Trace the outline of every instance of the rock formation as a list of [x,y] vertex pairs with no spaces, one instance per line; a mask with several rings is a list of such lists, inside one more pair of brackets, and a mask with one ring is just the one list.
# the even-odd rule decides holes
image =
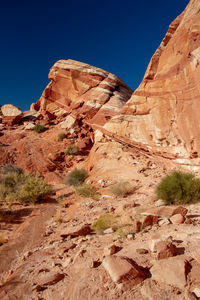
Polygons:
[[4,124],[11,125],[18,123],[21,119],[23,115],[23,112],[17,107],[11,104],[6,104],[1,107],[1,111],[3,116],[3,118],[2,120]]
[[88,123],[93,124],[103,125],[114,115],[120,110],[130,97],[133,91],[127,86],[116,76],[99,68],[93,67],[87,64],[71,60],[60,60],[54,64],[49,73],[49,78],[51,81],[45,89],[40,99],[35,105],[31,105],[32,109],[49,112],[57,116],[66,115],[66,128],[70,128],[74,123],[76,119],[85,119]]
[[200,112],[199,108],[200,102],[200,4],[199,0],[191,0],[184,12],[172,22],[165,37],[151,59],[143,80],[130,99],[117,115],[104,125],[104,129],[125,143],[148,149],[151,152],[156,152],[163,156],[172,158],[179,163],[193,169],[200,164]]

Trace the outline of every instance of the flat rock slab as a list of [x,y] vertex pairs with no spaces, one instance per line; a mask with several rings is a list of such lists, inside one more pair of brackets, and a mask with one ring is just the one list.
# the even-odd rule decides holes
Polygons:
[[134,262],[125,257],[121,257],[112,255],[113,256],[107,256],[103,261],[103,265],[106,270],[112,279],[115,283],[126,283],[126,281],[129,285],[131,282],[131,287],[141,282],[145,279],[145,275],[140,269],[138,265]]
[[35,279],[35,283],[40,286],[46,286],[55,284],[64,278],[64,274],[63,274],[56,272],[42,272],[44,273],[39,273]]
[[151,269],[150,270],[152,277],[153,280],[177,287],[183,290],[186,284],[186,278],[188,271],[188,267],[189,265],[185,257],[170,257],[170,258],[157,261],[155,263]]
[[169,218],[176,214],[180,214],[184,217],[187,214],[188,210],[182,206],[161,206],[149,210],[141,214],[146,216],[150,215],[155,216],[165,217]]

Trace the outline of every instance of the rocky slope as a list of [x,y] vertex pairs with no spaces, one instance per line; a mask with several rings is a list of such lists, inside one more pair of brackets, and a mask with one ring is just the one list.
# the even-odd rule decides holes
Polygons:
[[153,56],[150,62],[142,82],[131,98],[116,116],[103,126],[106,130],[126,143],[145,148],[152,152],[156,152],[163,156],[172,158],[174,161],[192,168],[199,167],[200,135],[200,112],[199,108],[200,102],[200,4],[198,0],[191,0],[184,12],[172,22],[165,37]]

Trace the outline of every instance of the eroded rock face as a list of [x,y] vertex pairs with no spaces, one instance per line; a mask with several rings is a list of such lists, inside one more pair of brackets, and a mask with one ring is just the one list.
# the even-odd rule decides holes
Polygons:
[[38,102],[31,108],[42,111],[49,111],[57,116],[70,114],[71,117],[75,119],[84,119],[91,124],[103,125],[114,115],[120,110],[130,97],[133,91],[123,83],[119,78],[112,74],[99,68],[93,67],[87,64],[71,60],[60,60],[54,64],[49,73],[49,78],[51,81],[46,88]]
[[113,117],[110,122],[107,122],[103,128],[126,143],[138,144],[138,147],[145,147],[151,151],[157,152],[164,156],[169,157],[182,164],[194,169],[200,162],[199,152],[200,150],[200,112],[199,108],[200,102],[200,4],[198,0],[191,0],[184,12],[173,21],[167,33],[160,46],[152,57],[142,82],[131,98],[121,110],[119,114]]

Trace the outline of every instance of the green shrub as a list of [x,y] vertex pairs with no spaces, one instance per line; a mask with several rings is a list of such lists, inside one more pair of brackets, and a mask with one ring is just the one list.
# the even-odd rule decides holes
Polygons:
[[117,225],[117,221],[116,217],[110,214],[105,214],[101,216],[100,216],[98,220],[93,224],[91,228],[98,233],[103,233],[103,231],[109,228],[111,228],[116,229]]
[[66,134],[64,133],[59,133],[58,136],[58,141],[64,141],[62,140],[66,138]]
[[136,188],[132,186],[127,182],[120,182],[118,183],[117,183],[110,187],[110,192],[116,196],[117,197],[125,197],[133,193],[134,193],[135,189]]
[[44,124],[36,124],[33,129],[35,132],[40,133],[44,132],[46,129]]
[[34,203],[40,200],[44,199],[52,193],[52,189],[50,185],[47,184],[46,180],[41,177],[38,175],[23,174],[18,174],[14,172],[10,172],[10,173],[0,175],[0,198],[5,201],[9,203],[16,202],[25,203]]
[[183,204],[195,202],[200,199],[200,179],[196,178],[194,174],[190,173],[185,173],[180,171],[176,171],[171,174],[164,177],[156,189],[157,198],[160,199],[165,200],[163,201],[167,204]]
[[23,172],[22,168],[18,167],[17,165],[11,164],[10,163],[5,165],[1,168],[0,172],[4,174],[11,173],[22,174]]
[[79,150],[78,146],[77,146],[73,144],[68,146],[67,147],[64,152],[66,155],[78,155],[79,151]]
[[83,197],[90,198],[95,198],[97,195],[97,193],[94,187],[88,184],[82,184],[84,185],[77,186],[75,189],[77,193],[78,194]]
[[88,175],[87,171],[83,169],[74,169],[74,170],[70,172],[64,181],[65,184],[74,186],[78,186],[82,184],[84,182]]

